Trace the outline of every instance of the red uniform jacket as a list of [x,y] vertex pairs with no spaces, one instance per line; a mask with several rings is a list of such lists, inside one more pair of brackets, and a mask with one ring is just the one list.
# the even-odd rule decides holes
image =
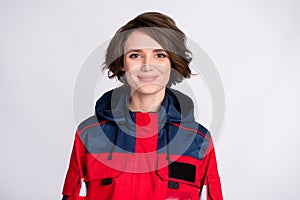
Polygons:
[[185,95],[175,90],[166,89],[166,94],[160,110],[152,113],[130,112],[127,107],[129,99],[129,94],[126,88],[121,87],[104,94],[97,102],[95,115],[82,122],[77,129],[69,167],[65,180],[63,191],[64,199],[73,200],[81,199],[90,200],[162,200],[194,200],[198,199],[205,200],[222,200],[222,194],[220,180],[217,168],[215,153],[211,136],[208,130],[194,121],[192,100]]

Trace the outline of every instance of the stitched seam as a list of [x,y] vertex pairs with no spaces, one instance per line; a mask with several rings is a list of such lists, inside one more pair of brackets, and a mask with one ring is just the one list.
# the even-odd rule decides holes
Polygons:
[[84,131],[89,128],[95,126],[101,125],[109,121],[110,120],[106,120],[95,124],[91,124],[83,128],[79,131],[78,132],[79,135]]
[[206,135],[199,131],[194,129],[192,129],[185,127],[182,126],[173,122],[172,123],[172,124],[184,130],[189,130],[187,131],[195,132],[199,134],[205,138],[205,139],[210,140],[212,139],[206,136]]

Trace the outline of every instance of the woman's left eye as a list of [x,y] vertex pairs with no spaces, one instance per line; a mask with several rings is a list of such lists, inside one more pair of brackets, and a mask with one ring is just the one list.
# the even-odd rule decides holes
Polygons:
[[156,55],[158,58],[163,58],[167,57],[167,55],[163,53],[160,53]]

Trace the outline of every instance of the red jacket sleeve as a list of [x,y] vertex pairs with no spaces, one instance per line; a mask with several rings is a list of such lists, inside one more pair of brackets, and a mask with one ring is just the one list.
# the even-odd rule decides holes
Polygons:
[[65,196],[69,197],[66,199],[71,200],[83,199],[83,197],[79,197],[79,195],[81,187],[81,183],[85,173],[86,150],[79,137],[78,132],[76,132],[74,143],[72,151],[68,170],[66,175],[62,194],[63,194],[64,198]]
[[222,192],[220,179],[217,166],[215,151],[213,145],[212,140],[210,146],[208,149],[207,155],[204,157],[205,169],[204,167],[205,173],[205,180],[204,185],[205,185],[204,189],[207,190],[204,192],[207,200],[222,200],[223,198]]

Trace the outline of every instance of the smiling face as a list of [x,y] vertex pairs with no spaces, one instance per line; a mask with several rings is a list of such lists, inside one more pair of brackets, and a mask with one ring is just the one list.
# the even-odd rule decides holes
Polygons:
[[165,92],[165,88],[170,78],[171,62],[167,53],[156,41],[142,31],[133,31],[128,37],[124,45],[124,65],[122,69],[125,73],[126,79],[131,88],[132,92],[140,94],[161,94]]

